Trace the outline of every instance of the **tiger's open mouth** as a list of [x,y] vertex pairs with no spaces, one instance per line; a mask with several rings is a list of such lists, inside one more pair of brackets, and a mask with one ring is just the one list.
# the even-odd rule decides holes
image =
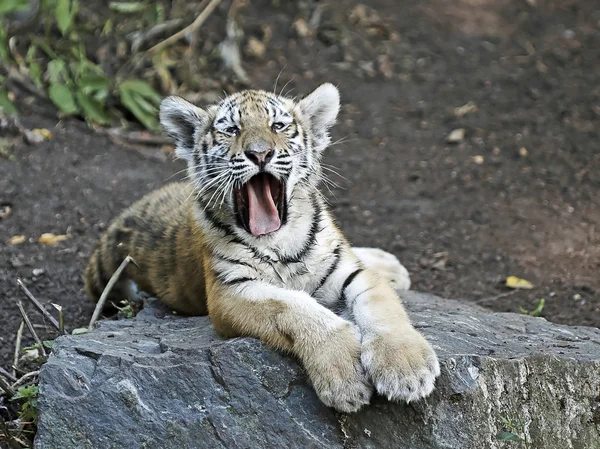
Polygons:
[[259,173],[251,178],[247,183],[233,192],[236,216],[239,224],[256,238],[279,230],[281,226],[285,221],[286,210],[285,193],[285,183],[279,181],[273,176],[267,173]]

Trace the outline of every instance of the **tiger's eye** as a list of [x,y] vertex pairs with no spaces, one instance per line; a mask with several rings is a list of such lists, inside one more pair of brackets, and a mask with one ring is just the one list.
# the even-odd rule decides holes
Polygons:
[[240,129],[236,126],[232,126],[227,128],[223,131],[227,134],[235,136],[239,134],[240,133]]
[[271,127],[272,127],[273,131],[279,131],[285,128],[285,123],[280,122],[276,122],[274,123],[273,123]]

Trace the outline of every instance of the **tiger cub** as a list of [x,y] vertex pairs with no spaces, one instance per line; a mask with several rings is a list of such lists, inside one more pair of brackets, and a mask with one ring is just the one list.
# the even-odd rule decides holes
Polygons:
[[[407,288],[408,276],[395,257],[378,249],[352,249],[336,225],[318,188],[322,176],[320,160],[330,141],[329,131],[339,112],[339,92],[332,84],[323,84],[300,102],[264,91],[249,90],[236,93],[203,110],[174,95],[163,100],[160,109],[160,122],[176,144],[176,154],[187,161],[190,184],[170,184],[142,198],[113,221],[94,252],[85,273],[86,290],[96,301],[114,270],[128,254],[138,263],[127,267],[121,290],[113,290],[113,295],[124,295],[125,283],[136,283],[139,289],[158,296],[168,307],[187,315],[209,314],[214,327],[224,336],[255,336],[273,347],[291,353],[302,362],[321,401],[342,412],[354,412],[369,403],[373,389],[391,400],[413,401],[431,394],[440,371],[436,354],[424,337],[412,326],[400,299],[388,280],[395,280]],[[384,267],[382,276],[368,267]]]

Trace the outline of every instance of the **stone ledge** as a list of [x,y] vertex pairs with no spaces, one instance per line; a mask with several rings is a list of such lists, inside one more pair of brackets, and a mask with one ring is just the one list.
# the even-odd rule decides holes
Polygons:
[[527,440],[531,448],[558,449],[600,449],[600,330],[594,328],[559,326],[540,318],[508,313],[491,313],[478,307],[415,292],[402,292],[413,322],[435,346],[443,366],[434,395],[415,404],[393,404],[378,396],[358,414],[344,415],[326,407],[318,400],[297,363],[250,338],[223,340],[214,333],[207,317],[178,318],[168,315],[154,301],[133,320],[102,322],[93,333],[58,338],[40,377],[39,420],[36,449],[102,448],[339,448],[480,449],[509,447],[509,443],[499,441],[495,435],[506,429],[506,419],[515,422],[515,433]]

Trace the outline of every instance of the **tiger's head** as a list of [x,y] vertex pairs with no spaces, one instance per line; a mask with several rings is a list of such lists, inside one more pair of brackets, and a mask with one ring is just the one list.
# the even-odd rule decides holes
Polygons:
[[193,184],[198,202],[203,207],[226,215],[236,224],[254,236],[259,237],[278,231],[285,222],[292,197],[305,195],[316,190],[321,178],[321,158],[323,151],[330,143],[329,130],[336,120],[340,105],[338,89],[327,82],[298,102],[266,91],[249,90],[236,93],[205,109],[199,108],[179,97],[171,96],[163,100],[160,109],[161,124],[176,143],[176,155],[187,161],[189,177]]

